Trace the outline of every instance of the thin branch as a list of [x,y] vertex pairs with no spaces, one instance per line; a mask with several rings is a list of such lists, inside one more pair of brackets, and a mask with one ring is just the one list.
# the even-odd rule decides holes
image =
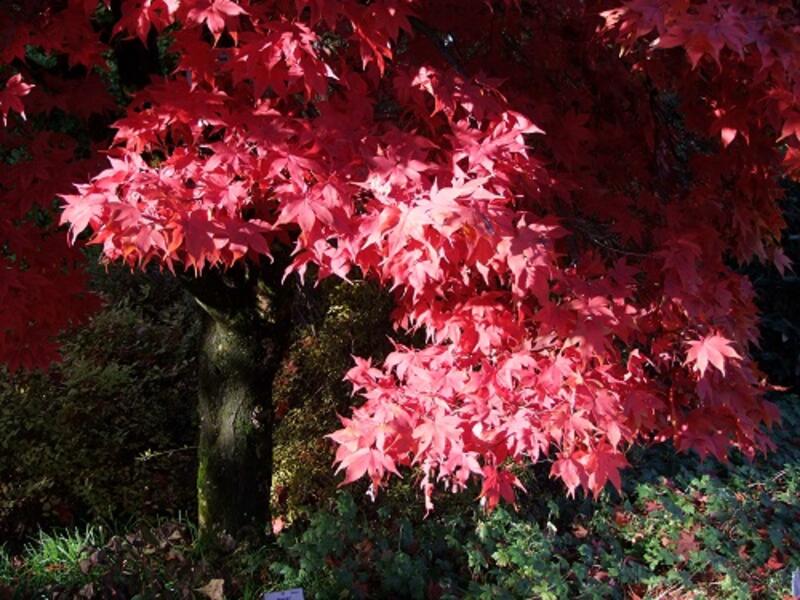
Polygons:
[[195,446],[184,446],[184,447],[167,450],[154,452],[150,450],[146,450],[134,459],[138,462],[146,462],[154,459],[192,450],[195,450],[199,447]]

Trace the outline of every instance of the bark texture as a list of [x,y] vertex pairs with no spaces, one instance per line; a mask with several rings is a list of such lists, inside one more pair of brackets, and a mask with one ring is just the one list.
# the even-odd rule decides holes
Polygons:
[[186,281],[187,287],[204,310],[204,319],[199,378],[199,409],[200,427],[198,449],[198,518],[201,540],[216,543],[226,534],[236,539],[264,535],[270,524],[269,502],[272,472],[272,384],[288,345],[290,300],[287,289],[267,273],[249,268],[227,273],[208,272],[200,278]]

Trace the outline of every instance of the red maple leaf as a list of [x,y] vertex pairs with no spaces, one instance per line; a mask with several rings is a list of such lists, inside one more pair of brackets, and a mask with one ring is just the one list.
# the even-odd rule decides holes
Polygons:
[[3,89],[0,93],[0,113],[2,116],[4,126],[7,126],[7,116],[12,109],[19,114],[24,120],[25,116],[25,110],[21,98],[29,94],[34,85],[23,83],[22,75],[18,73],[7,80]]
[[216,41],[224,30],[229,19],[236,16],[249,14],[244,8],[231,0],[199,0],[187,14],[188,19],[200,24],[205,23]]
[[792,111],[784,115],[784,122],[782,128],[781,135],[778,139],[778,141],[783,141],[793,136],[798,141],[800,141],[800,111]]
[[740,359],[742,358],[731,345],[731,340],[715,333],[698,340],[689,342],[689,348],[687,355],[686,363],[694,363],[693,367],[702,376],[704,375],[709,363],[725,375],[725,359]]

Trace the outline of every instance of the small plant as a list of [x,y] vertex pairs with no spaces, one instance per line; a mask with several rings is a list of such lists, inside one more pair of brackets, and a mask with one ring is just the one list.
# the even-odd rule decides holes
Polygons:
[[85,561],[90,557],[90,548],[101,545],[105,541],[107,534],[103,527],[90,525],[84,528],[49,532],[40,531],[34,540],[25,545],[22,555],[12,558],[5,549],[0,550],[0,583],[10,584],[14,582],[19,594],[22,590],[32,592],[48,587],[79,588],[91,580],[84,568]]

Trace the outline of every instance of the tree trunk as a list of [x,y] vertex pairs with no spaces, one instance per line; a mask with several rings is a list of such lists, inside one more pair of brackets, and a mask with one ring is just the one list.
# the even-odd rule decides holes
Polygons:
[[262,275],[245,269],[224,274],[210,272],[197,279],[184,282],[205,312],[199,375],[199,412],[200,422],[197,483],[199,532],[201,542],[216,545],[225,535],[237,540],[247,537],[262,537],[270,526],[269,504],[272,473],[272,385],[288,342],[288,301],[278,295],[283,291],[279,284],[271,285]]

